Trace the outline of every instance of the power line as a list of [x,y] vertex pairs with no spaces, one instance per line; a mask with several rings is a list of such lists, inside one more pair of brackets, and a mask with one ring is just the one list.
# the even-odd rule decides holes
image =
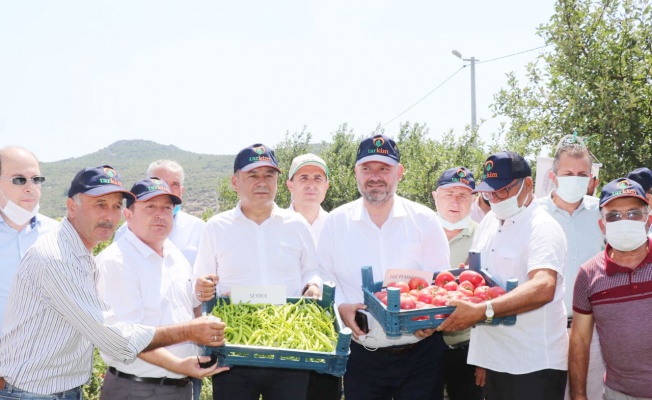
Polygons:
[[383,128],[392,122],[400,117],[425,99],[441,87],[448,81],[461,71],[465,67],[463,66],[456,71],[448,77],[436,87],[429,92],[416,102],[402,112],[386,123],[377,129],[377,131]]
[[[376,132],[380,130],[389,124],[403,115],[424,100],[441,87],[468,65],[464,65],[448,77],[436,87],[429,92],[409,107],[399,114],[378,128],[374,131]],[[529,52],[535,51],[547,47],[551,45],[545,45],[534,48],[503,56],[483,61],[477,61],[476,64],[486,63],[502,59],[511,57]]]
[[551,45],[543,45],[545,46],[541,46],[534,48],[530,49],[507,55],[487,60],[483,61],[477,61],[475,65],[479,64],[486,63],[506,58],[511,57],[529,52],[534,51],[550,46]]

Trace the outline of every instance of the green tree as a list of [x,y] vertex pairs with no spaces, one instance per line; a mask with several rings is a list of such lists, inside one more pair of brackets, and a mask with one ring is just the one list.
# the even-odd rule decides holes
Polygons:
[[323,148],[320,154],[328,166],[330,171],[329,182],[330,186],[325,201],[321,204],[326,211],[331,211],[339,206],[354,200],[360,196],[358,191],[354,173],[354,169],[356,160],[357,148],[362,137],[356,138],[345,122],[332,135],[330,143],[323,143]]
[[513,73],[508,74],[508,85],[495,96],[494,112],[511,118],[511,125],[504,133],[508,148],[530,155],[537,155],[543,150],[552,151],[562,136],[574,132],[588,139],[587,145],[596,157],[605,167],[601,173],[602,181],[607,182],[637,167],[652,165],[652,143],[650,132],[652,121],[652,10],[648,0],[558,0],[555,6],[555,13],[548,23],[539,28],[539,33],[551,47],[534,62],[527,66],[527,83],[520,83]]

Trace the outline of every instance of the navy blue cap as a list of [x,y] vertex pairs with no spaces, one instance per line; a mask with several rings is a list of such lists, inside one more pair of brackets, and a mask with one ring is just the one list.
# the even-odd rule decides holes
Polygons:
[[647,194],[652,188],[652,170],[646,167],[642,167],[634,170],[627,174],[626,178],[630,179],[640,184],[643,189]]
[[78,172],[72,181],[68,193],[68,197],[71,198],[77,194],[82,194],[93,197],[97,197],[113,193],[122,193],[124,197],[128,199],[133,198],[133,194],[125,189],[118,173],[108,164],[103,166],[84,168]]
[[531,176],[531,169],[528,163],[522,156],[517,153],[509,151],[503,151],[490,156],[485,162],[483,169],[482,181],[473,192],[489,192],[499,190],[510,184],[514,180]]
[[244,172],[260,167],[265,167],[265,166],[273,168],[281,172],[274,152],[271,148],[259,143],[242,149],[236,156],[234,164],[234,173],[240,170]]
[[155,197],[163,195],[168,195],[175,206],[182,203],[181,198],[171,193],[168,184],[163,180],[157,177],[150,177],[136,182],[131,189],[131,193],[135,196],[135,199],[127,199],[126,206],[129,207],[136,201],[147,201]]
[[356,160],[356,166],[360,164],[372,161],[376,161],[391,165],[397,165],[400,161],[400,153],[396,144],[395,141],[384,135],[376,135],[363,140],[360,144],[358,148]]
[[472,173],[467,168],[459,166],[461,167],[456,167],[446,170],[439,178],[436,185],[436,189],[441,188],[454,187],[456,186],[461,187],[465,187],[474,190],[475,188],[475,181]]
[[605,185],[602,189],[600,198],[599,207],[601,208],[613,200],[622,197],[635,197],[641,199],[647,204],[649,204],[644,191],[640,184],[633,180],[625,178],[618,178]]

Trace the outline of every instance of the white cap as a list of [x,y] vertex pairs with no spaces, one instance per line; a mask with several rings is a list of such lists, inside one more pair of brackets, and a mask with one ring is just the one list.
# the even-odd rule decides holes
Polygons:
[[303,167],[307,165],[312,165],[318,167],[323,171],[327,178],[329,174],[329,170],[324,160],[316,155],[311,153],[307,153],[300,156],[295,157],[292,162],[289,171],[289,179],[291,180],[298,170]]

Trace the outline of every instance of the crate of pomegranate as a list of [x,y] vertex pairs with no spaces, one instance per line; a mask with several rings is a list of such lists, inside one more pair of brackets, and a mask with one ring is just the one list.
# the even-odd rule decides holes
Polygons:
[[219,297],[203,304],[203,308],[205,312],[221,319],[226,325],[225,331],[226,345],[219,347],[204,347],[204,355],[211,355],[211,363],[216,359],[221,366],[246,366],[284,368],[310,370],[340,376],[344,374],[350,351],[351,330],[344,325],[334,304],[334,284],[324,283],[321,301],[308,298],[287,298],[287,303],[282,305],[241,303],[232,304],[228,297]]
[[[384,287],[383,282],[374,282],[372,267],[366,266],[361,268],[364,300],[367,309],[384,328],[387,336],[394,337],[406,333],[412,333],[417,330],[437,327],[455,310],[455,306],[446,305],[450,300],[457,299],[477,303],[493,299],[515,288],[518,284],[518,280],[514,278],[510,279],[503,285],[491,276],[487,271],[479,267],[479,253],[470,253],[470,265],[465,268],[447,270],[436,273],[433,281],[418,277],[389,282]],[[494,317],[490,325],[515,325],[516,316],[505,316],[503,317]]]

